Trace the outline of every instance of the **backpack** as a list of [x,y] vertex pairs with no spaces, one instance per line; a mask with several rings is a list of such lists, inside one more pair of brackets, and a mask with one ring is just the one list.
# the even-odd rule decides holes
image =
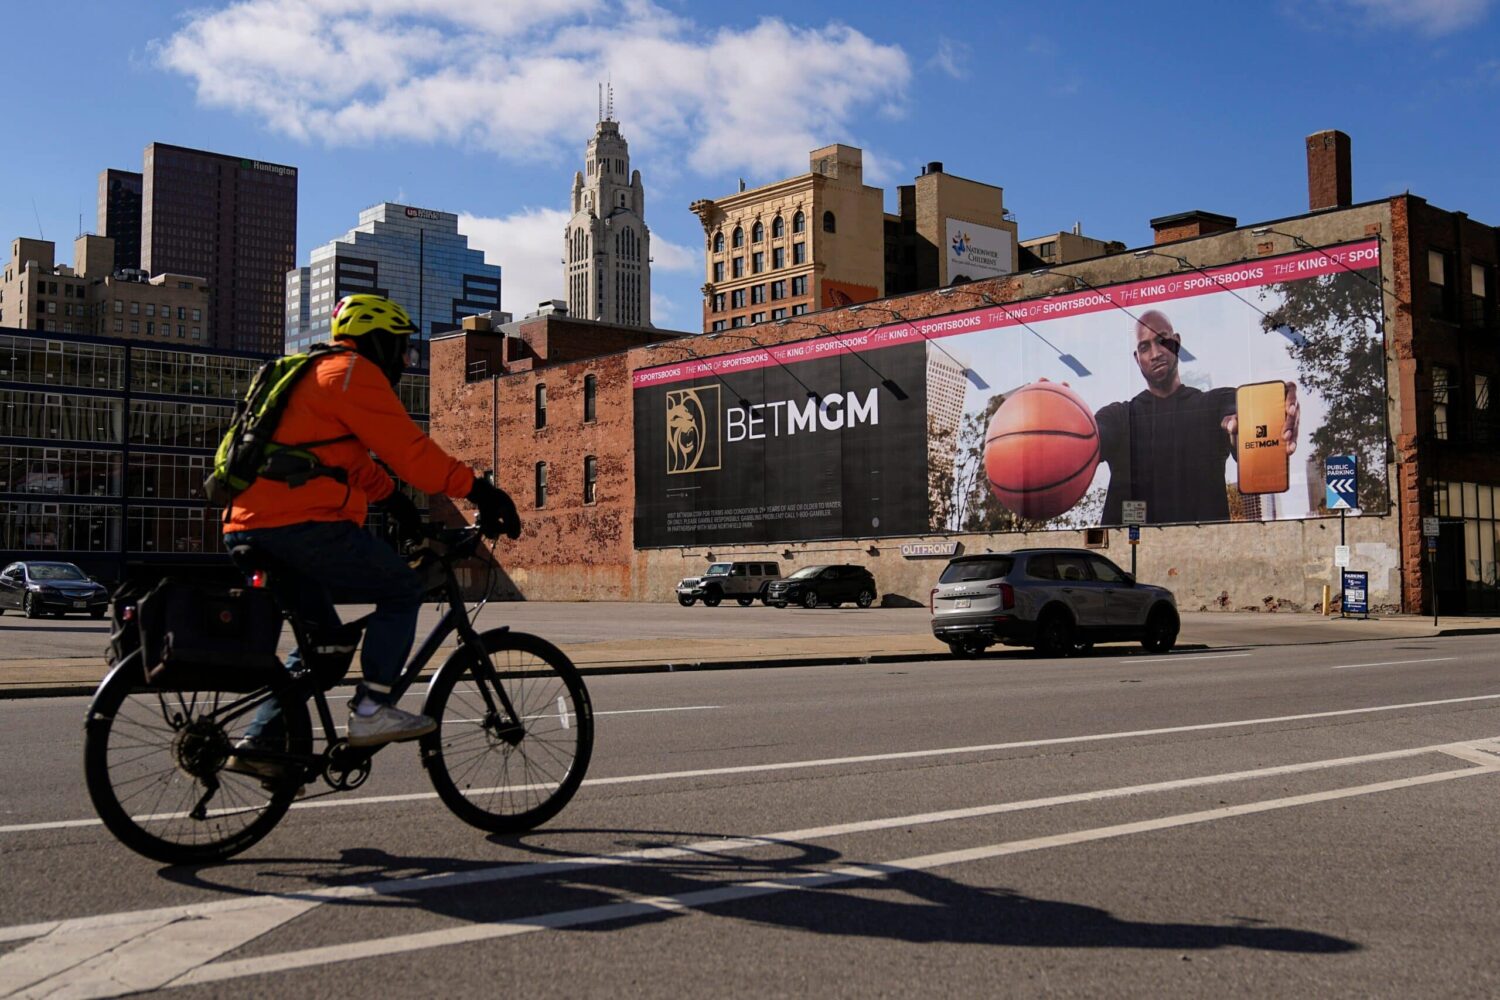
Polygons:
[[202,485],[210,504],[224,507],[226,516],[232,499],[261,477],[287,483],[295,489],[315,477],[328,477],[347,483],[346,469],[324,465],[310,449],[355,438],[349,434],[320,441],[283,445],[272,440],[295,386],[319,358],[329,354],[349,352],[351,348],[318,343],[305,354],[290,355],[267,362],[258,371],[244,397],[236,405],[235,414],[216,451],[214,466]]

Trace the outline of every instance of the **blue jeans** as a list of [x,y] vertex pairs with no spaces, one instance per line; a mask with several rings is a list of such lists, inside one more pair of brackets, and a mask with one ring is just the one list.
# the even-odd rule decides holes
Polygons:
[[[350,521],[316,522],[228,533],[223,537],[228,547],[247,543],[296,572],[272,574],[271,585],[279,600],[302,617],[314,633],[341,624],[334,603],[374,603],[375,609],[367,622],[361,654],[363,680],[355,696],[389,704],[392,686],[405,663],[414,642],[417,621],[424,592],[418,577],[391,547]],[[262,706],[244,734],[252,740],[279,732],[280,710],[273,699]],[[287,670],[297,670],[302,656],[300,648],[287,657]]]

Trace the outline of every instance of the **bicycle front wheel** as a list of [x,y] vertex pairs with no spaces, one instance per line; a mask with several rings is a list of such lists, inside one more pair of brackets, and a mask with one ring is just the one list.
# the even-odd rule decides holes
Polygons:
[[[140,683],[140,666],[131,659],[108,675],[93,699],[85,725],[84,758],[86,785],[96,810],[107,829],[126,846],[147,857],[171,864],[200,863],[224,859],[247,849],[269,833],[294,801],[301,781],[293,777],[273,782],[223,769],[254,713],[253,704],[245,710],[232,707],[246,696],[211,691],[173,692],[150,690]],[[312,742],[306,703],[297,701],[283,706],[284,730],[280,740],[291,753],[308,753]]]
[[[559,649],[537,636],[492,629],[479,637],[494,666],[494,681],[482,681],[477,677],[472,656],[462,647],[440,668],[429,689],[423,712],[437,721],[438,728],[421,739],[422,758],[438,796],[460,819],[487,832],[514,833],[529,830],[555,816],[569,802],[584,778],[593,748],[593,717],[590,699],[578,671]],[[508,719],[507,702],[517,718]]]

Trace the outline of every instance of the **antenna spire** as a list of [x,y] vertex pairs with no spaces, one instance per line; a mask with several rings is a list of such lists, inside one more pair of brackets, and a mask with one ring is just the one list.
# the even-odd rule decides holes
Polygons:
[[604,103],[603,92],[604,86],[601,82],[598,86],[598,120],[604,120]]
[[606,86],[607,99],[606,114],[606,120],[615,121],[614,110],[614,103],[612,83],[607,81]]

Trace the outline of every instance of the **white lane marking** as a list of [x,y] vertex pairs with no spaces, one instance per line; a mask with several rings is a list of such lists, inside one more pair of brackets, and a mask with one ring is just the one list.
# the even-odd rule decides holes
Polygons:
[[[586,779],[582,787],[589,787],[851,765],[1083,743],[1088,743],[1275,724],[1374,713],[1500,700],[1500,694],[1492,694],[1301,714],[1106,733],[868,755],[780,762]],[[429,791],[362,797],[321,799],[293,804],[292,810],[350,807],[435,800],[437,794]],[[0,826],[0,834],[36,832],[103,825],[96,819],[33,822]],[[160,820],[183,818],[180,813],[136,817],[141,820]],[[504,789],[486,788],[473,790],[474,795],[490,794]],[[536,786],[510,787],[514,790],[526,790]]]
[[431,931],[298,950],[202,966],[166,984],[166,988],[213,983],[371,957],[414,952],[445,946],[517,936],[543,930],[586,926],[662,912],[681,912],[720,903],[797,890],[820,889],[856,881],[881,879],[953,865],[1194,825],[1254,814],[1420,786],[1497,772],[1495,767],[1467,767],[1461,769],[1132,822],[862,865],[845,866],[831,870],[734,884],[670,896],[637,897],[610,904]]
[[[198,965],[218,956],[204,956],[205,940],[224,944],[221,955],[325,902],[451,889],[518,879],[540,874],[559,875],[598,867],[619,866],[735,851],[1053,807],[1416,757],[1435,752],[1453,753],[1500,748],[1500,739],[1432,745],[1145,784],[763,834],[749,837],[711,839],[689,844],[602,855],[495,866],[476,870],[392,879],[292,893],[237,898],[158,909],[107,914],[0,929],[0,941],[40,938],[0,959],[0,983],[37,971],[27,984],[90,962],[107,952],[119,952],[120,945],[151,934],[153,945],[177,953],[173,937],[185,928]],[[131,978],[137,990],[163,985],[172,977],[164,975],[157,984]],[[181,971],[189,966],[146,962],[152,968]],[[1500,757],[1483,758],[1491,769],[1500,769]],[[48,955],[67,956],[69,962],[45,961]]]
[[1433,658],[1412,659],[1337,665],[1330,667],[1335,670],[1368,667],[1439,662],[1454,660],[1458,657],[1437,657]]
[[[717,705],[698,705],[696,706],[682,706],[625,710],[614,710],[596,711],[592,713],[594,717],[605,716],[716,710],[724,707]],[[553,713],[527,715],[527,719],[546,718],[559,718],[559,714]],[[478,723],[484,720],[476,718],[447,719],[447,721],[467,723]],[[335,732],[345,733],[348,728],[344,726],[335,726]]]
[[1214,654],[1210,655],[1182,654],[1171,656],[1147,658],[1129,657],[1123,657],[1115,661],[1121,663],[1142,663],[1171,661],[1176,662],[1248,657],[1256,654],[1248,653],[1239,653],[1235,654]]

